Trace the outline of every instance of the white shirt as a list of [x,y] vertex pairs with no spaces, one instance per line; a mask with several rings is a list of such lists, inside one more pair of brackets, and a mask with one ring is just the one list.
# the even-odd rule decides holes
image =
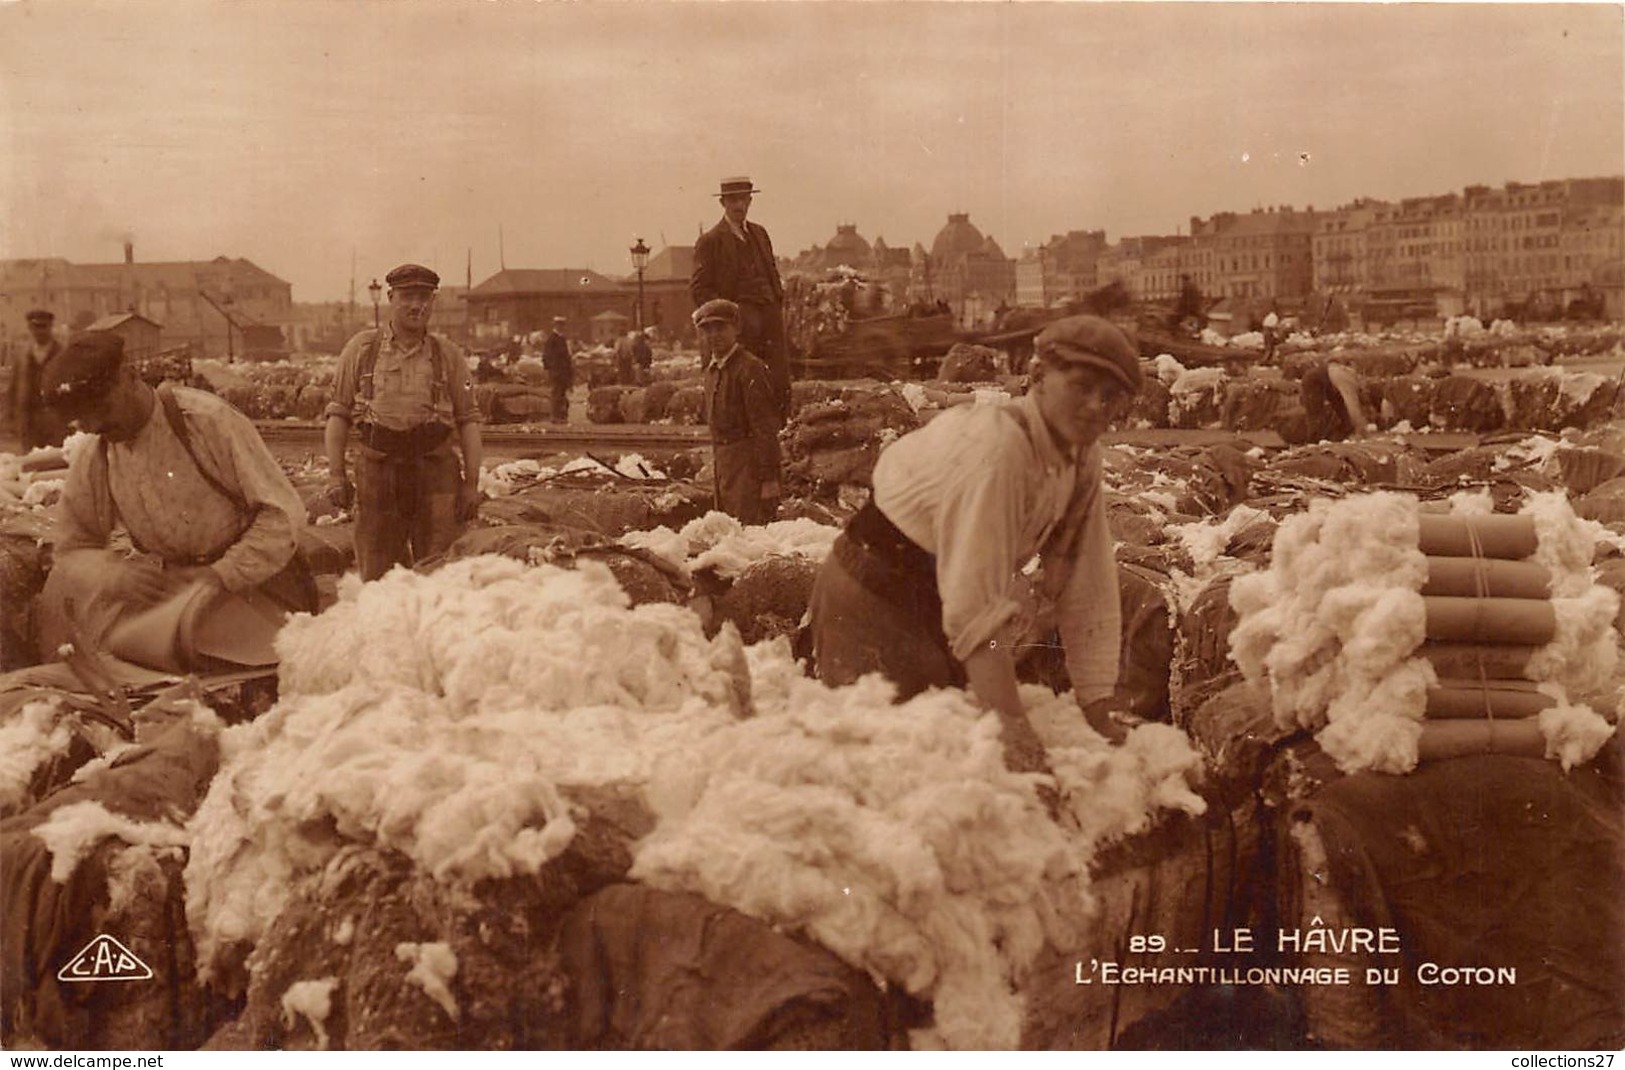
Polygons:
[[1080,703],[1111,695],[1117,678],[1121,627],[1118,587],[1102,488],[1101,455],[1097,445],[1079,455],[1053,437],[1031,394],[1004,405],[961,406],[942,413],[922,428],[899,439],[881,454],[873,475],[874,503],[904,534],[936,558],[937,579],[943,606],[943,626],[954,656],[962,662],[984,644],[1031,641],[1041,629],[1048,604],[1041,573],[1062,574],[1066,562],[1043,562],[1039,575],[1023,571],[1062,520],[1076,488],[1093,493],[1065,587],[1054,593],[1055,624],[1065,647],[1068,673]]

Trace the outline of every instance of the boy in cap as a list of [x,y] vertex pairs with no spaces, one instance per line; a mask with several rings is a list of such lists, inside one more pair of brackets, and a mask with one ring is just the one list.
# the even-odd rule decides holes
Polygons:
[[48,310],[35,308],[27,312],[25,318],[30,336],[29,348],[14,363],[11,371],[10,388],[13,420],[23,453],[36,448],[61,444],[67,436],[67,424],[42,400],[40,388],[45,369],[62,352],[62,345],[53,337],[54,314]]
[[[358,569],[363,580],[375,580],[397,564],[411,567],[447,550],[478,511],[482,439],[472,380],[461,347],[428,329],[439,276],[422,265],[403,264],[388,273],[390,317],[382,327],[361,330],[347,343],[340,357],[333,398],[326,411],[325,446],[329,464],[329,501],[341,507],[356,504],[355,540]],[[346,474],[346,444],[353,425],[359,446],[356,486],[352,486]]]
[[[74,624],[95,645],[121,621],[192,584],[203,584],[215,599],[258,594],[284,612],[316,610],[316,586],[296,542],[306,514],[301,499],[249,420],[224,400],[208,392],[165,384],[154,390],[124,361],[123,338],[108,332],[86,332],[74,338],[46,370],[41,389],[58,413],[98,437],[74,456],[60,501],[53,567],[41,599],[41,651],[53,651]],[[123,526],[138,553],[131,555],[109,548],[114,528]]]
[[748,177],[723,178],[718,196],[724,211],[723,219],[696,241],[690,287],[691,299],[697,308],[718,297],[734,302],[740,309],[739,343],[761,359],[768,369],[775,400],[784,419],[790,415],[790,380],[782,308],[785,294],[768,233],[761,225],[746,220],[756,190]]
[[550,391],[550,421],[556,423],[566,423],[568,419],[568,394],[573,385],[573,364],[568,341],[563,332],[567,321],[564,316],[554,316],[552,326],[543,343],[542,360],[549,381]]
[[781,495],[778,432],[783,423],[763,363],[739,343],[739,308],[732,302],[717,298],[696,309],[692,318],[702,337],[702,354],[708,357],[704,371],[704,417],[711,431],[716,507],[746,524],[762,524],[774,519]]
[[898,685],[900,700],[932,687],[968,685],[980,703],[996,712],[1003,724],[1007,763],[1019,770],[1044,769],[1043,752],[1018,697],[1015,651],[1055,627],[1060,632],[1075,698],[1090,726],[1114,741],[1124,734],[1108,715],[1117,677],[1121,626],[1116,571],[1105,511],[1099,440],[1113,419],[1124,415],[1143,381],[1136,348],[1116,326],[1095,316],[1077,316],[1052,323],[1036,337],[1031,390],[1008,404],[952,408],[885,449],[874,470],[872,498],[851,520],[819,572],[809,607],[814,672],[835,686],[878,670]]

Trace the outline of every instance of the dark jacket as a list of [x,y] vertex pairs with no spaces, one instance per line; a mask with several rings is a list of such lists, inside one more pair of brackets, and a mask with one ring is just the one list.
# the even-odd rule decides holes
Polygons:
[[564,336],[556,332],[550,332],[544,342],[542,360],[545,369],[553,385],[568,388],[573,386],[573,366],[568,343]]
[[[700,237],[694,249],[694,263],[690,284],[691,299],[696,308],[708,301],[719,297],[738,302],[741,257],[748,252],[746,244],[738,241],[725,218]],[[758,224],[747,221],[745,227],[748,239],[763,260],[767,277],[777,303],[783,304],[784,291],[767,231]]]
[[36,447],[58,445],[63,442],[69,430],[67,422],[45,403],[39,392],[45,368],[62,352],[63,346],[54,339],[49,343],[45,359],[37,365],[33,361],[31,343],[24,346],[14,357],[9,387],[13,421],[24,452]]
[[704,416],[711,431],[717,508],[747,523],[762,523],[771,518],[762,511],[762,490],[765,485],[778,483],[780,476],[780,451],[777,434],[783,423],[773,395],[765,365],[745,348],[739,346],[719,369],[707,366],[704,375]]

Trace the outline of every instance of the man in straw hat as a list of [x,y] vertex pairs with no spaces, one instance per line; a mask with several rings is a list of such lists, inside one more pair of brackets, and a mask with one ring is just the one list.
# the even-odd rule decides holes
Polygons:
[[696,309],[720,297],[740,307],[739,344],[759,357],[767,367],[773,392],[782,417],[788,418],[790,410],[790,379],[782,307],[785,296],[768,232],[760,225],[746,220],[756,190],[748,177],[723,178],[718,196],[723,209],[723,218],[696,242],[690,288],[692,301]]
[[1015,653],[1055,629],[1059,632],[1074,696],[1087,723],[1111,740],[1125,733],[1110,715],[1118,671],[1121,624],[1117,581],[1105,506],[1099,440],[1112,421],[1123,416],[1144,382],[1135,346],[1115,325],[1092,315],[1055,321],[1036,337],[1031,391],[1008,404],[954,407],[887,447],[874,469],[872,498],[851,520],[818,574],[811,599],[809,636],[815,674],[835,686],[877,670],[897,684],[901,700],[932,687],[969,687],[981,704],[995,711],[1003,724],[1007,763],[1020,771],[1044,768],[1043,752],[1018,695]]

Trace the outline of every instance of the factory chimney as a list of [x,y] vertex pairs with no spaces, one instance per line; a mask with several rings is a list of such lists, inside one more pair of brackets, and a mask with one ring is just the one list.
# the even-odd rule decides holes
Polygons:
[[123,242],[124,256],[124,262],[128,265],[133,264],[133,241],[128,239]]

